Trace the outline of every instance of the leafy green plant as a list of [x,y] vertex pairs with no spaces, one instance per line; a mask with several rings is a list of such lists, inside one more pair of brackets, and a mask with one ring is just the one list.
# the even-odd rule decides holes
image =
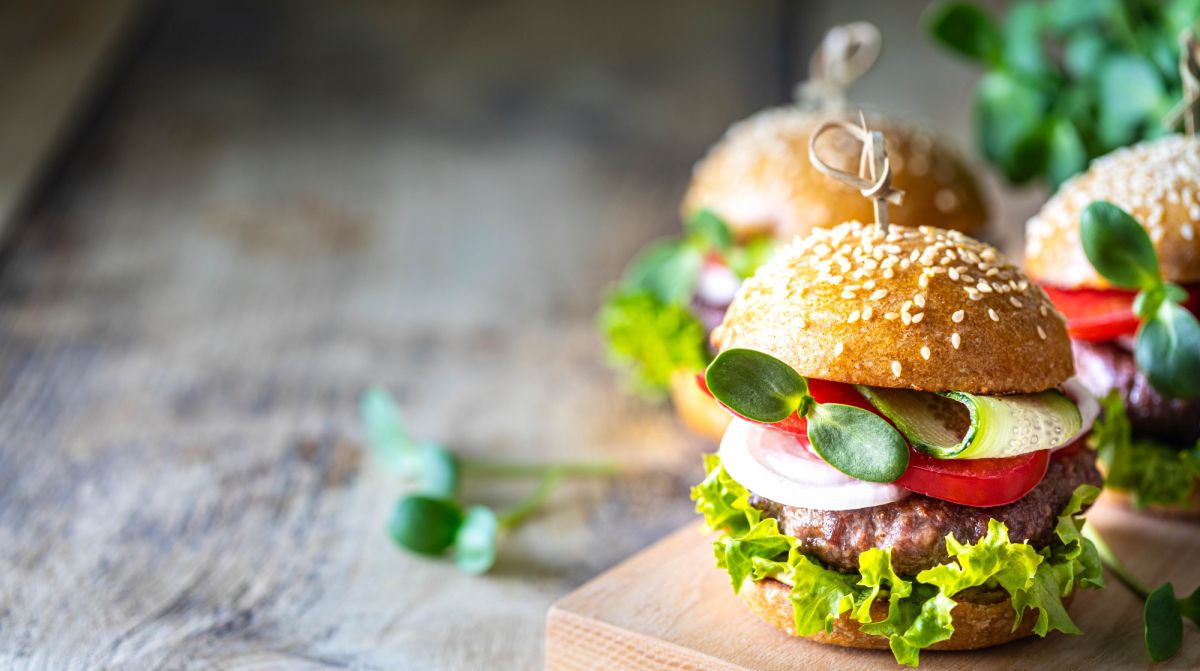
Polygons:
[[1090,160],[1119,147],[1169,132],[1160,121],[1182,95],[1178,69],[1178,35],[1200,18],[1200,0],[1051,0],[1044,2],[1026,0],[1013,3],[1003,18],[996,20],[974,3],[958,1],[939,2],[926,11],[925,22],[931,38],[949,50],[983,66],[986,71],[975,93],[976,136],[985,155],[1013,184],[1038,179],[1055,186],[1085,168]]
[[1120,394],[1113,390],[1101,400],[1102,414],[1096,421],[1088,440],[1106,470],[1106,485],[1129,493],[1134,507],[1138,509],[1150,505],[1181,505],[1189,501],[1200,479],[1200,441],[1190,449],[1181,449],[1148,440],[1134,440],[1130,423]]
[[809,394],[807,380],[784,362],[758,351],[734,348],[721,352],[705,371],[705,384],[716,399],[741,416],[753,421],[771,423],[783,421],[794,414],[807,419],[807,435],[814,450],[823,460],[836,469],[859,480],[875,482],[893,482],[903,474],[909,462],[908,443],[893,426],[877,414],[851,405],[831,403],[819,403]]
[[1131,215],[1110,202],[1098,201],[1090,204],[1081,216],[1080,232],[1083,248],[1089,261],[1099,274],[1117,287],[1138,291],[1133,309],[1141,322],[1135,345],[1135,361],[1156,390],[1170,398],[1190,398],[1200,395],[1200,323],[1180,304],[1187,299],[1187,292],[1179,286],[1163,280],[1154,246],[1144,229]]
[[[568,464],[510,463],[460,458],[436,443],[416,444],[406,429],[400,410],[390,395],[382,388],[371,388],[364,395],[360,404],[361,416],[373,454],[382,463],[412,484],[415,492],[403,497],[397,502],[388,524],[388,533],[397,545],[413,553],[436,557],[451,552],[456,566],[465,573],[480,574],[487,572],[495,561],[497,544],[502,534],[517,528],[540,510],[563,479],[574,476],[603,476],[617,473],[616,465],[606,463]],[[459,500],[460,480],[464,477],[488,478],[507,477],[535,477],[540,479],[539,485],[525,500],[500,513],[485,505],[464,506]]]
[[770,255],[775,247],[769,238],[758,238],[741,245],[735,243],[733,232],[721,218],[710,210],[699,210],[685,224],[685,234],[682,238],[661,240],[646,248],[626,270],[620,283],[608,295],[598,315],[597,326],[605,340],[610,361],[625,370],[634,388],[649,395],[660,395],[668,386],[671,374],[677,370],[699,371],[712,359],[705,341],[706,330],[690,309],[705,259],[711,255],[721,258],[739,278],[749,277]]
[[1143,615],[1144,642],[1148,654],[1154,662],[1164,661],[1175,655],[1182,647],[1183,617],[1187,618],[1200,628],[1200,587],[1184,598],[1177,598],[1172,584],[1168,582],[1151,590],[1133,575],[1107,544],[1097,530],[1089,526],[1084,529],[1084,535],[1092,543],[1105,567],[1128,589],[1144,602]]

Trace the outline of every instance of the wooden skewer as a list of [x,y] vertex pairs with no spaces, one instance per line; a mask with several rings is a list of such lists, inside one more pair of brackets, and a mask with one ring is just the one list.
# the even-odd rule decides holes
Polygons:
[[[899,205],[903,202],[903,191],[893,188],[891,184],[892,174],[890,163],[887,157],[885,140],[882,132],[869,130],[864,114],[859,111],[860,125],[838,120],[824,122],[815,129],[809,138],[809,159],[813,166],[821,173],[850,185],[859,190],[863,196],[873,200],[875,224],[888,225],[888,203]],[[827,164],[819,157],[816,147],[819,137],[826,132],[834,129],[839,129],[848,133],[864,145],[859,160],[858,176],[839,170]]]

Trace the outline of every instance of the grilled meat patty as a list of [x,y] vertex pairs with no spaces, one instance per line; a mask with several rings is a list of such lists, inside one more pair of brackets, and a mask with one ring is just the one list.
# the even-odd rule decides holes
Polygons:
[[952,533],[959,542],[975,542],[986,534],[989,519],[994,518],[1007,525],[1010,539],[1016,542],[1027,542],[1038,548],[1051,544],[1056,538],[1054,531],[1057,518],[1079,484],[1101,485],[1102,479],[1094,464],[1091,450],[1079,449],[1070,454],[1053,456],[1043,481],[1019,501],[1007,505],[989,508],[970,507],[915,494],[901,501],[873,507],[846,511],[829,511],[790,507],[753,495],[749,502],[768,516],[777,519],[782,532],[798,538],[805,552],[833,569],[848,573],[857,571],[859,554],[871,548],[891,548],[893,566],[898,574],[910,576],[947,560],[945,537]]
[[1111,389],[1117,389],[1122,396],[1135,435],[1147,437],[1182,446],[1190,446],[1200,439],[1200,398],[1184,400],[1166,398],[1151,387],[1147,378],[1137,367],[1133,352],[1116,342],[1093,343],[1074,340],[1073,345],[1077,376],[1081,383],[1098,396],[1102,396]]

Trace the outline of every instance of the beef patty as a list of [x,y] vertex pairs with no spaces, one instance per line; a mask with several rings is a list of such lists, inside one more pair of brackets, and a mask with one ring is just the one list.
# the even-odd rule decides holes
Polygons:
[[1008,525],[1010,540],[1028,543],[1039,549],[1055,541],[1056,520],[1077,486],[1084,483],[1100,486],[1102,479],[1094,464],[1094,454],[1082,448],[1071,454],[1052,457],[1045,479],[1023,498],[1011,504],[988,508],[970,507],[915,494],[901,501],[873,507],[846,511],[827,511],[786,506],[751,494],[750,503],[768,516],[778,520],[781,532],[798,538],[805,553],[823,562],[826,566],[845,573],[857,572],[859,554],[871,548],[891,548],[893,566],[898,574],[910,576],[947,560],[945,537],[951,533],[958,541],[974,543],[986,534],[989,519],[994,518]]
[[1102,396],[1111,389],[1117,389],[1122,396],[1135,435],[1156,438],[1169,443],[1190,446],[1200,439],[1200,397],[1188,400],[1168,399],[1153,389],[1145,376],[1137,367],[1133,353],[1117,342],[1092,343],[1074,340],[1073,345],[1077,376],[1081,383],[1098,396]]

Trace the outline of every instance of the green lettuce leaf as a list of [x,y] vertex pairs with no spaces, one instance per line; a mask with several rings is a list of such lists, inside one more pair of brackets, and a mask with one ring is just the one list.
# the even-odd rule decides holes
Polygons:
[[1146,440],[1133,440],[1132,429],[1119,393],[1113,390],[1101,400],[1103,412],[1094,425],[1089,442],[1106,468],[1106,486],[1129,492],[1135,509],[1150,505],[1174,505],[1186,503],[1191,497],[1200,476],[1200,442],[1190,449],[1181,449]]
[[[1017,614],[1014,628],[1028,609],[1038,614],[1034,629],[1041,636],[1052,630],[1079,634],[1061,600],[1077,586],[1103,587],[1101,568],[1095,548],[1081,533],[1083,508],[1095,500],[1099,489],[1081,484],[1059,516],[1055,530],[1060,542],[1038,551],[1028,544],[1011,542],[1005,524],[990,519],[987,534],[975,544],[962,544],[951,536],[945,539],[951,562],[923,571],[911,579],[898,576],[892,567],[890,549],[872,549],[860,554],[858,573],[845,574],[829,569],[805,554],[798,540],[781,532],[775,519],[765,518],[749,502],[750,492],[725,472],[717,455],[705,456],[706,479],[692,489],[692,496],[709,529],[723,532],[713,545],[718,567],[727,570],[736,593],[747,579],[756,581],[771,577],[791,586],[795,629],[802,636],[831,630],[835,621],[848,611],[864,633],[886,637],[895,658],[901,664],[917,666],[921,650],[953,636],[953,597],[964,589],[976,587],[1005,589]],[[879,598],[888,598],[888,617],[874,623],[870,606]]]
[[651,291],[618,289],[608,297],[598,316],[598,327],[607,344],[609,358],[614,364],[626,370],[634,387],[648,394],[661,394],[668,386],[671,374],[678,369],[700,371],[709,363],[710,356],[705,343],[706,335],[704,327],[685,306],[661,301]]

